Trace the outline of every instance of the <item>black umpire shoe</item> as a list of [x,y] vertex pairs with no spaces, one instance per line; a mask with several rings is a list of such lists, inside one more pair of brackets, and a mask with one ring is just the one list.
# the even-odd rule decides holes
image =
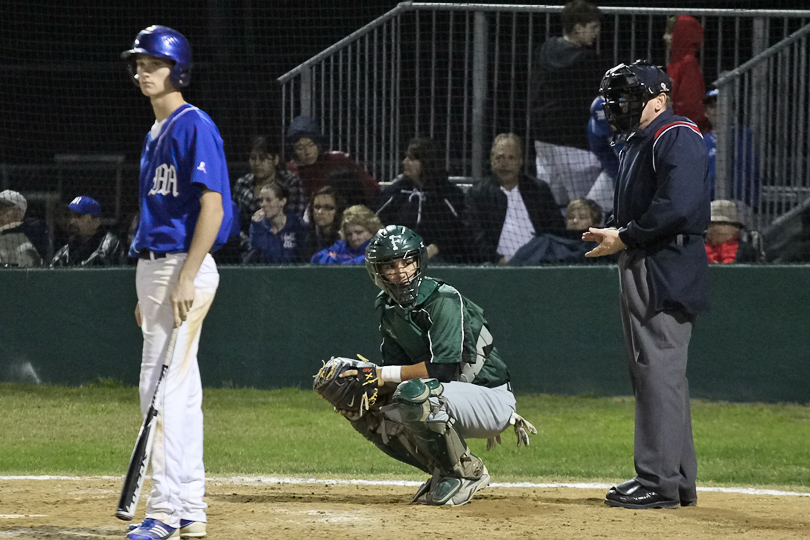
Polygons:
[[656,492],[645,487],[634,478],[611,488],[605,498],[605,503],[613,507],[621,507],[633,509],[676,508],[680,505],[680,501],[676,499],[668,499]]

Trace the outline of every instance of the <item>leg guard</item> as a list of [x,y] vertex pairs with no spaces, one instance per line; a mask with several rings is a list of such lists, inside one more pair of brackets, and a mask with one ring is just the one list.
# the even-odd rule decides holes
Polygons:
[[372,412],[367,412],[357,420],[351,422],[352,427],[386,454],[393,458],[431,474],[433,472],[428,463],[418,458],[416,454],[414,445],[404,436],[403,426],[394,422],[385,420],[382,413]]
[[[413,443],[421,461],[425,461],[431,470],[433,478],[421,486],[414,498],[414,502],[436,505],[455,505],[467,503],[475,492],[489,482],[489,476],[481,459],[471,453],[464,440],[454,427],[452,418],[446,421],[430,421],[431,412],[438,412],[442,406],[441,394],[443,389],[440,383],[434,379],[415,379],[401,383],[393,395],[391,408],[396,410],[404,425],[408,441]],[[431,404],[430,398],[435,398]]]

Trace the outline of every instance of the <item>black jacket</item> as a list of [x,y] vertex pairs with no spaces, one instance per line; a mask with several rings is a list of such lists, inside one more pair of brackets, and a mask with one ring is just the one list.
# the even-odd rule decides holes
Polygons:
[[[469,222],[477,252],[477,259],[481,262],[497,262],[500,257],[496,252],[507,211],[507,197],[493,177],[487,177],[474,185],[467,193],[467,203],[469,215]],[[555,230],[564,229],[565,225],[562,215],[553,197],[551,190],[545,182],[539,183],[534,179],[526,175],[521,175],[517,186],[525,204],[536,235]]]
[[392,184],[384,188],[378,201],[376,213],[384,225],[396,224],[408,227],[421,235],[426,246],[434,243],[439,249],[439,259],[444,262],[457,263],[465,263],[471,260],[469,247],[472,243],[469,231],[465,222],[466,212],[463,191],[447,179],[443,179],[420,190],[410,178],[400,174]]
[[668,108],[642,130],[631,135],[621,151],[614,203],[614,214],[607,225],[625,229],[618,234],[629,250],[643,250],[646,257],[647,277],[651,298],[649,307],[652,311],[681,310],[694,314],[707,309],[709,299],[708,260],[704,245],[704,233],[710,221],[710,189],[707,148],[697,126],[685,117],[676,116]]
[[543,43],[535,52],[533,67],[531,95],[532,131],[534,139],[552,144],[590,150],[587,132],[591,103],[598,94],[601,80],[605,73],[612,65],[599,57],[593,49],[571,43],[560,37],[554,37]]
[[51,263],[51,267],[70,266],[109,266],[121,264],[123,250],[119,238],[113,233],[99,229],[92,237],[74,235],[69,242],[57,251]]

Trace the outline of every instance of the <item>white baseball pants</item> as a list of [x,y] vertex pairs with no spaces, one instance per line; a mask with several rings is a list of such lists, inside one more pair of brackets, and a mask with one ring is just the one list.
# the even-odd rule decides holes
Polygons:
[[[172,527],[179,527],[180,519],[206,521],[206,505],[203,501],[205,477],[203,458],[203,435],[202,388],[197,357],[201,327],[214,298],[219,282],[219,275],[213,259],[209,253],[205,258],[195,279],[196,295],[187,319],[180,327],[171,363],[164,378],[157,401],[159,410],[151,458],[152,488],[147,504],[146,517],[157,519]],[[148,410],[162,365],[164,355],[174,324],[170,296],[187,255],[182,253],[168,255],[163,259],[137,261],[136,285],[142,320],[143,348],[139,389],[142,415]]]

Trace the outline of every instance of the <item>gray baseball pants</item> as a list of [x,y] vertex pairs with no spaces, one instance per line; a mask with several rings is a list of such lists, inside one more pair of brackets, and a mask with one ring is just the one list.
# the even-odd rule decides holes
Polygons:
[[621,291],[621,313],[630,374],[635,396],[635,424],[634,459],[638,482],[669,499],[690,502],[696,500],[695,486],[697,467],[692,434],[688,381],[686,375],[688,346],[694,322],[694,316],[685,312],[672,310],[654,312],[649,308],[650,298],[647,276],[646,260],[641,250],[626,250],[620,254],[619,263]]

